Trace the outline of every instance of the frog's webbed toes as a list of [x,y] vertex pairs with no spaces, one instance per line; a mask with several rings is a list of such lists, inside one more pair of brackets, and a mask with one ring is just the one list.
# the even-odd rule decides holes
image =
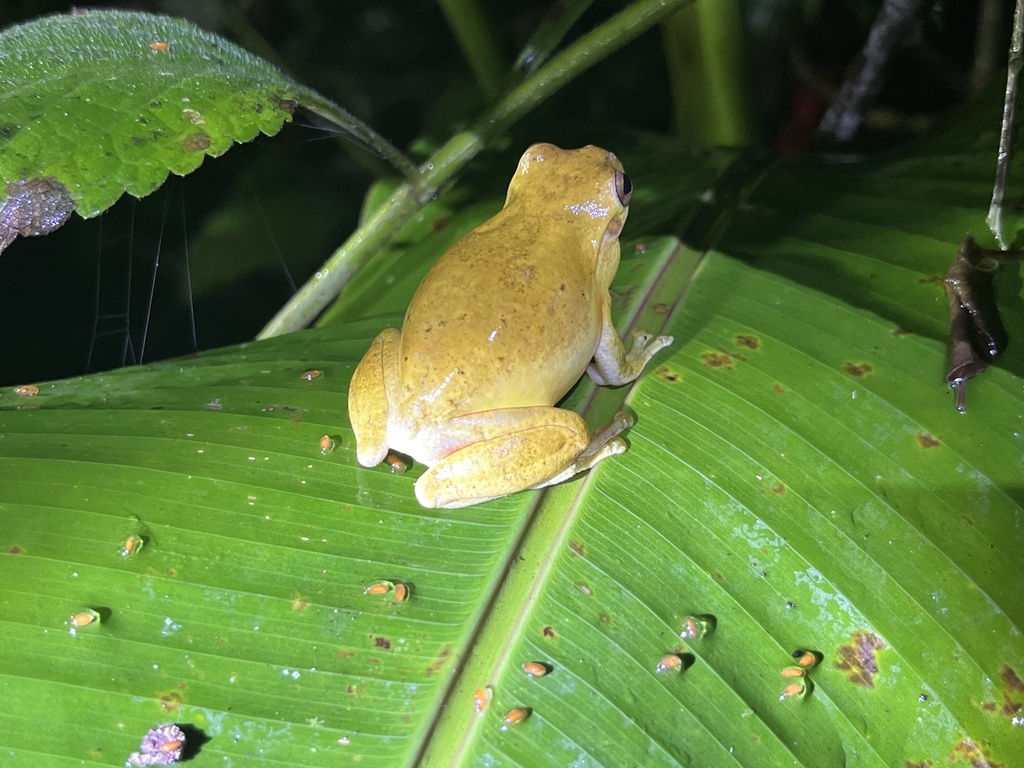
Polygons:
[[631,361],[639,363],[641,368],[658,352],[671,344],[675,339],[671,336],[655,336],[643,331],[637,331],[633,333],[634,339],[633,345],[627,357]]

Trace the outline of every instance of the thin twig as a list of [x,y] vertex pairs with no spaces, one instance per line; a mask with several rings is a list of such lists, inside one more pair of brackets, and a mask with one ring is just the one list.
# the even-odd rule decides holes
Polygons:
[[871,28],[866,42],[854,65],[850,69],[839,95],[829,108],[818,127],[819,136],[844,143],[853,138],[862,123],[864,115],[884,83],[885,74],[893,52],[906,41],[907,35],[921,0],[886,0]]
[[1022,66],[1022,52],[1024,52],[1024,0],[1017,0],[1008,63],[1007,81],[995,179],[990,207],[986,221],[1002,249],[1007,250],[1009,245],[1005,237],[1003,218],[1004,202],[1009,173],[1009,167],[1012,151],[1016,107],[1019,77]]

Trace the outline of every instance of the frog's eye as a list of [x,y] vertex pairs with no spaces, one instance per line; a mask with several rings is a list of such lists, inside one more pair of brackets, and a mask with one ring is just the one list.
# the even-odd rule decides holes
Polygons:
[[616,191],[620,201],[624,206],[628,205],[631,198],[632,190],[632,183],[628,175],[623,172],[617,171],[615,176],[616,180]]

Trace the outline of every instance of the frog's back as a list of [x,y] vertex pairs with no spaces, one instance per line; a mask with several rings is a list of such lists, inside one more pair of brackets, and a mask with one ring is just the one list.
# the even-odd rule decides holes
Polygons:
[[399,359],[401,411],[422,421],[499,408],[555,404],[583,373],[598,343],[599,299],[593,273],[593,257],[588,257],[577,233],[570,226],[534,220],[526,227],[512,205],[457,242],[429,272],[411,302],[403,327]]

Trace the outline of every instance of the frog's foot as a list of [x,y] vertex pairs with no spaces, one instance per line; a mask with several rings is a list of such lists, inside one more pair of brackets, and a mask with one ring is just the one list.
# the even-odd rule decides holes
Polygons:
[[621,386],[636,379],[653,356],[674,341],[672,336],[656,336],[639,330],[633,333],[634,340],[631,349],[627,353],[613,326],[606,324],[602,330],[602,337],[591,364],[587,367],[587,373],[595,383],[604,386]]
[[549,480],[534,487],[538,488],[559,483],[591,468],[600,461],[611,456],[625,452],[628,448],[625,440],[619,436],[621,432],[631,427],[634,423],[633,417],[624,410],[616,413],[611,423],[594,434],[587,446],[576,458],[570,466]]
[[629,364],[642,370],[653,356],[662,349],[670,345],[675,339],[671,336],[656,336],[641,330],[633,331],[633,344],[626,358]]

